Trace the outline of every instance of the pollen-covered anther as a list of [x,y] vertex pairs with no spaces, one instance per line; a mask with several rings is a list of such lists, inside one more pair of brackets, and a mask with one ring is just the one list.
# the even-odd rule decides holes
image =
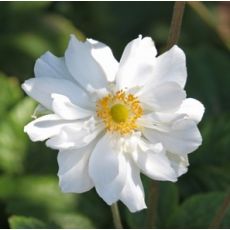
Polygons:
[[106,96],[102,98],[97,101],[97,116],[102,119],[108,131],[115,132],[119,133],[123,135],[128,134],[137,128],[136,120],[143,115],[143,110],[138,99],[134,95],[130,94],[126,94],[125,92],[121,90],[122,91],[118,91],[113,95],[114,94],[109,94]]

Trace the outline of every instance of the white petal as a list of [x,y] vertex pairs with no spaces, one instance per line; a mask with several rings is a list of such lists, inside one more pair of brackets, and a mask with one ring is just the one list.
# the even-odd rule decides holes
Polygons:
[[178,46],[174,45],[170,50],[157,57],[154,72],[154,76],[152,79],[152,84],[161,84],[164,82],[172,81],[177,83],[178,84],[183,88],[184,88],[186,81],[187,77],[186,62],[186,58],[184,53],[183,50],[178,47]]
[[183,155],[186,154],[190,153],[197,149],[201,144],[202,140],[202,138],[195,122],[191,120],[186,119],[182,119],[173,123],[171,128],[166,129],[163,131],[151,129],[144,129],[143,132],[144,136],[151,142],[155,143],[157,140],[157,142],[161,142],[166,150],[170,152]]
[[51,148],[56,149],[72,149],[81,148],[86,146],[97,137],[98,134],[102,131],[102,127],[100,126],[96,126],[95,124],[92,120],[92,118],[88,119],[90,120],[84,121],[79,121],[74,123],[70,126],[66,126],[61,130],[60,134],[51,138],[51,139],[47,140],[46,145]]
[[52,94],[51,96],[53,99],[52,107],[54,112],[55,113],[64,119],[71,120],[79,119],[89,117],[93,115],[93,112],[82,108],[72,103],[71,102],[66,96],[57,94]]
[[59,152],[58,157],[58,161],[59,169],[58,173],[59,179],[59,184],[63,192],[71,192],[80,193],[85,192],[89,190],[93,187],[93,183],[91,179],[88,174],[88,163],[89,157],[92,151],[95,144],[91,144],[81,149],[65,150],[63,150]]
[[199,123],[203,117],[204,111],[205,110],[203,104],[197,100],[196,100],[192,98],[189,98],[184,100],[181,106],[177,112],[177,113],[182,114],[186,114],[190,117],[189,118],[193,120],[197,123]]
[[67,49],[65,53],[65,61],[68,69],[72,75],[77,81],[81,85],[86,89],[91,86],[91,87],[96,88],[105,88],[107,85],[107,80],[105,74],[102,69],[100,65],[97,63],[92,54],[92,50],[94,49],[91,43],[87,41],[83,42],[77,40],[75,36],[72,35]]
[[35,76],[39,78],[48,77],[54,78],[65,79],[74,80],[68,71],[63,57],[58,58],[50,52],[47,52],[43,55],[36,61],[34,69],[35,75]]
[[42,141],[46,139],[59,134],[61,130],[61,128],[67,124],[67,122],[61,119],[61,118],[54,114],[50,114],[41,117],[31,122],[24,127],[24,132],[26,132],[29,136],[32,141]]
[[89,174],[93,181],[96,189],[99,195],[103,198],[106,203],[110,205],[118,200],[120,196],[121,191],[124,186],[126,177],[126,166],[127,164],[125,159],[123,153],[118,150],[114,145],[112,136],[108,134],[105,134],[98,143],[95,148],[90,158],[89,163]]
[[152,77],[155,63],[156,49],[154,43],[150,37],[142,38],[140,35],[138,38],[133,40],[126,46],[121,58],[119,69],[116,78],[117,88],[122,89],[136,87],[144,85],[148,80]]
[[119,64],[115,58],[114,57],[111,49],[106,45],[102,43],[92,39],[87,39],[87,40],[92,46],[92,48],[91,53],[96,62],[98,63],[104,72],[106,76],[108,81],[112,81],[111,82],[115,80],[115,76],[117,72]]
[[[187,116],[184,114],[179,114],[171,112],[169,113],[168,111],[167,113],[163,112],[151,112],[153,113],[149,113],[145,114],[137,120],[137,124],[141,127],[150,128],[161,131],[165,131],[167,132],[169,131],[172,124],[178,120],[183,119]],[[158,143],[157,141],[156,143]]]
[[169,158],[171,165],[174,169],[176,174],[177,174],[177,178],[178,177],[184,174],[188,171],[188,168],[187,168],[189,164],[188,160],[188,156],[187,155],[183,156],[182,156],[168,152],[166,153],[168,158]]
[[134,160],[143,173],[151,178],[155,180],[166,181],[170,181],[174,182],[177,181],[177,176],[173,168],[170,163],[170,161],[167,156],[163,147],[160,143],[156,144],[144,143],[140,143],[146,145],[145,148],[140,147],[137,151],[132,154]]
[[176,110],[181,105],[183,100],[187,97],[185,92],[177,83],[173,82],[167,82],[158,86],[154,87],[149,86],[151,87],[146,86],[143,92],[139,92],[141,93],[139,97],[138,97],[141,102],[147,105],[150,110],[155,111],[163,111]]
[[80,88],[75,84],[70,81],[61,79],[50,78],[46,77],[47,78],[33,78],[25,81],[22,85],[22,87],[27,94],[48,109],[52,110],[52,102],[53,100],[51,96],[53,94],[59,94],[64,95],[69,98],[70,101],[75,104],[87,109],[92,107],[91,103],[90,105],[90,100],[87,94]]
[[140,171],[135,165],[132,161],[132,159],[128,159],[127,162],[127,175],[125,185],[122,191],[120,196],[120,200],[129,208],[130,212],[134,212],[139,211],[146,208],[144,191],[140,176]]

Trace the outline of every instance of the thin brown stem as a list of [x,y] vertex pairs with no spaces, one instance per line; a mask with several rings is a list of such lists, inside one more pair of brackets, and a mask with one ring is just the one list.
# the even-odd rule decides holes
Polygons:
[[123,228],[120,216],[119,207],[118,209],[118,205],[119,204],[115,203],[111,205],[111,210],[113,219],[114,225],[116,229],[121,229]]
[[181,28],[183,15],[184,11],[185,3],[184,1],[180,1],[178,2],[176,1],[174,5],[173,14],[171,22],[170,30],[167,44],[166,49],[170,49],[175,43],[176,45],[179,39]]
[[[177,0],[174,5],[173,13],[169,35],[167,44],[166,49],[170,49],[173,45],[177,43],[179,38],[181,29],[183,15],[184,11],[185,3],[184,1],[177,2]],[[148,219],[147,225],[148,223],[148,228],[156,228],[156,224],[158,199],[158,182],[152,181],[150,185],[149,192],[148,207],[148,211],[147,215]]]
[[211,223],[209,228],[218,229],[222,227],[220,226],[222,221],[223,220],[228,209],[229,207],[230,209],[230,192],[225,198],[223,202],[218,210]]

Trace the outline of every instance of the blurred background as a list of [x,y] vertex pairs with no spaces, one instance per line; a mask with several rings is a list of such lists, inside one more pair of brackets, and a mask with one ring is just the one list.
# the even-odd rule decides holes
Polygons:
[[[105,204],[93,190],[83,194],[62,194],[58,186],[56,152],[46,148],[44,143],[32,143],[23,132],[24,125],[30,121],[36,104],[33,100],[25,96],[20,86],[23,81],[33,76],[33,67],[36,59],[48,49],[58,56],[62,56],[67,45],[70,34],[75,34],[80,38],[88,37],[104,42],[112,48],[118,60],[126,43],[140,35],[153,37],[159,52],[163,51],[167,41],[174,2],[0,2],[0,8],[0,228],[113,228],[112,217],[110,213],[110,207]],[[159,228],[208,228],[217,218],[218,228],[230,228],[230,210],[229,206],[230,182],[230,49],[230,2],[195,2],[186,4],[179,44],[185,52],[187,57],[188,79],[186,87],[188,97],[193,97],[201,101],[206,107],[204,118],[199,126],[203,137],[203,145],[195,152],[190,155],[190,165],[188,173],[182,176],[177,183],[155,182],[155,188],[156,206],[151,215],[147,215],[145,210],[135,214],[130,214],[126,207],[119,203],[125,228],[149,228],[148,223],[153,222],[152,226]],[[149,198],[149,188],[151,181],[143,176],[147,203]]]

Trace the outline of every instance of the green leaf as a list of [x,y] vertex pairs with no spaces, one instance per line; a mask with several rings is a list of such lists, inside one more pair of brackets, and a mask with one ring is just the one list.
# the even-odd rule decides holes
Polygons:
[[[60,191],[57,177],[45,176],[25,176],[21,178],[7,177],[0,177],[0,200],[7,201],[6,211],[8,215],[15,215],[32,216],[48,223],[50,227],[69,228],[95,228],[95,224],[87,213],[82,212],[82,208],[80,208],[86,204],[81,205],[79,199],[80,195],[76,194],[65,194]],[[99,215],[102,219],[106,216],[103,212],[103,209],[102,208]],[[88,203],[88,208],[93,208],[95,203],[90,202],[90,206]]]
[[49,42],[38,34],[28,33],[25,33],[21,34],[15,35],[11,42],[12,45],[17,49],[32,57],[32,58],[36,58],[48,50],[49,50]]
[[22,216],[11,216],[8,221],[9,221],[10,228],[15,229],[42,229],[47,228],[46,224],[42,222],[42,221],[35,218]]
[[0,144],[1,148],[0,155],[0,169],[6,172],[13,173],[21,173],[23,170],[23,161],[25,157],[26,153],[25,151],[27,147],[28,143],[27,138],[23,131],[23,127],[31,120],[31,115],[35,107],[35,103],[32,99],[23,97],[23,92],[16,78],[7,77],[0,73],[0,84],[2,87],[0,91]]
[[5,76],[4,74],[0,73],[0,84],[1,88],[0,93],[0,120],[4,118],[5,118],[7,112],[23,97],[23,95],[22,91],[19,86],[19,82],[18,82],[17,78],[13,77],[10,78]]
[[[7,209],[9,213],[13,213],[21,215],[28,215],[31,213],[45,217],[47,212],[63,212],[76,210],[75,209],[77,201],[75,198],[79,197],[72,194],[65,194],[61,192],[58,183],[58,178],[49,176],[25,176],[21,178],[19,177],[14,179],[13,183],[9,183],[14,178],[10,177],[1,177],[0,184],[3,189],[0,190],[0,198],[6,199],[9,201],[8,204]],[[8,184],[8,187],[3,187]]]
[[71,228],[78,229],[91,229],[95,228],[94,224],[92,222],[88,217],[83,215],[79,212],[75,212],[77,213],[72,213],[64,214],[66,213],[60,214],[58,214],[53,217],[56,221],[56,225],[57,223],[59,227],[63,229],[73,229]]
[[0,168],[5,171],[11,173],[21,173],[23,170],[23,162],[25,158],[26,154],[26,150],[28,143],[28,139],[26,135],[23,130],[23,128],[31,119],[31,115],[35,107],[35,103],[31,98],[26,97],[15,105],[10,111],[7,111],[6,115],[0,122],[0,143],[1,147],[0,156]]
[[12,4],[11,5],[11,9],[15,11],[26,12],[30,11],[34,11],[41,10],[47,8],[50,4],[50,2],[49,1],[45,1],[39,2],[41,1],[35,1],[37,2],[32,3],[34,2],[22,2],[19,4],[20,3]]
[[[222,203],[225,197],[225,193],[218,192],[198,195],[193,196],[185,201],[174,213],[169,222],[167,226],[167,228],[208,228]],[[225,227],[229,228],[230,224],[227,220],[230,214],[230,209],[228,209],[228,212],[223,221]]]
[[41,21],[47,28],[48,29],[52,30],[54,34],[58,33],[60,37],[61,35],[61,43],[62,41],[65,45],[65,47],[63,47],[64,50],[66,46],[66,42],[69,38],[70,34],[75,34],[75,35],[78,39],[83,41],[84,40],[86,39],[85,35],[78,29],[74,26],[72,22],[61,16],[56,14],[50,14],[42,18],[42,21]]

